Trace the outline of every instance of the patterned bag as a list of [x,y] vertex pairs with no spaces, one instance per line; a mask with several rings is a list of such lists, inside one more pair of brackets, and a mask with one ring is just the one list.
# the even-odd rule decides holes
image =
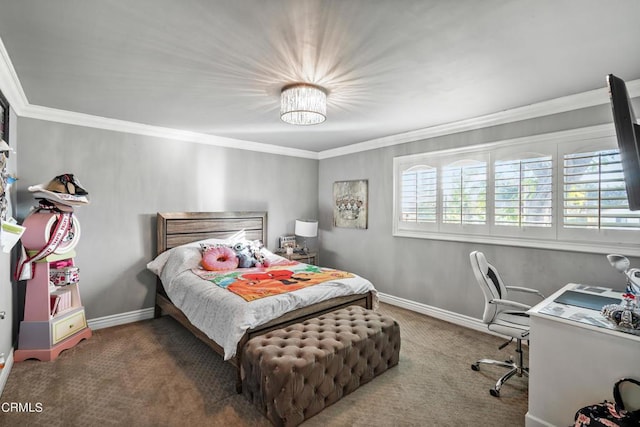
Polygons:
[[574,427],[635,427],[640,426],[640,408],[633,411],[625,409],[625,403],[620,391],[620,385],[624,383],[629,383],[635,385],[640,392],[640,382],[634,379],[624,378],[615,383],[613,392],[615,403],[606,401],[601,403],[587,406],[578,410],[575,416],[575,422]]

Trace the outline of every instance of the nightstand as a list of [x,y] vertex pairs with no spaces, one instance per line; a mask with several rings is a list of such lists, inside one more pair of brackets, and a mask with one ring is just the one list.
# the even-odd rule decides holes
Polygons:
[[308,264],[315,265],[317,264],[317,253],[310,251],[306,254],[294,253],[292,255],[288,255],[285,253],[276,253],[279,255],[290,260],[301,262]]

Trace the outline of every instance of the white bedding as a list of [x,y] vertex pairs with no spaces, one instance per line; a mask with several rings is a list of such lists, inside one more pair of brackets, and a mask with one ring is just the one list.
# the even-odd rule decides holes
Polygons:
[[[375,306],[377,303],[377,295],[371,282],[359,276],[319,284],[294,291],[247,302],[241,297],[197,276],[191,269],[198,267],[201,257],[199,242],[172,249],[162,254],[148,264],[147,268],[159,276],[169,297],[175,306],[183,312],[192,324],[202,331],[210,338],[223,347],[225,361],[235,355],[237,344],[248,329],[254,328],[293,310],[336,297],[357,294],[363,294],[373,290]],[[267,257],[279,257],[267,251]]]

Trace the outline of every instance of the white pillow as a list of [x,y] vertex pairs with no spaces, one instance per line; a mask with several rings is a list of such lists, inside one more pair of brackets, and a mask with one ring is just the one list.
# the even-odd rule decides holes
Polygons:
[[182,248],[196,247],[199,248],[204,244],[215,245],[215,244],[234,245],[239,241],[245,240],[246,236],[245,230],[243,229],[225,239],[211,238],[193,242],[173,248],[160,254],[152,261],[147,264],[147,269],[148,269],[158,276],[160,276],[168,260],[175,251]]

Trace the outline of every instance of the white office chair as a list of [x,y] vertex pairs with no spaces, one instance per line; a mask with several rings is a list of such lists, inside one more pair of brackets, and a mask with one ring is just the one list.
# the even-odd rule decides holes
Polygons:
[[509,292],[522,292],[536,294],[544,299],[543,295],[538,291],[534,289],[504,285],[495,267],[488,263],[483,253],[478,251],[470,252],[470,259],[473,271],[477,281],[481,288],[485,298],[485,305],[483,317],[483,322],[487,324],[490,331],[511,337],[512,338],[498,348],[502,349],[515,339],[517,340],[516,352],[518,353],[516,362],[510,361],[500,361],[488,359],[481,359],[472,364],[471,368],[475,371],[480,370],[480,364],[486,364],[500,366],[511,369],[498,380],[494,388],[490,389],[490,394],[495,397],[499,397],[502,385],[510,378],[515,375],[522,376],[529,376],[528,368],[523,366],[522,340],[529,340],[529,315],[525,312],[532,307],[509,299]]

